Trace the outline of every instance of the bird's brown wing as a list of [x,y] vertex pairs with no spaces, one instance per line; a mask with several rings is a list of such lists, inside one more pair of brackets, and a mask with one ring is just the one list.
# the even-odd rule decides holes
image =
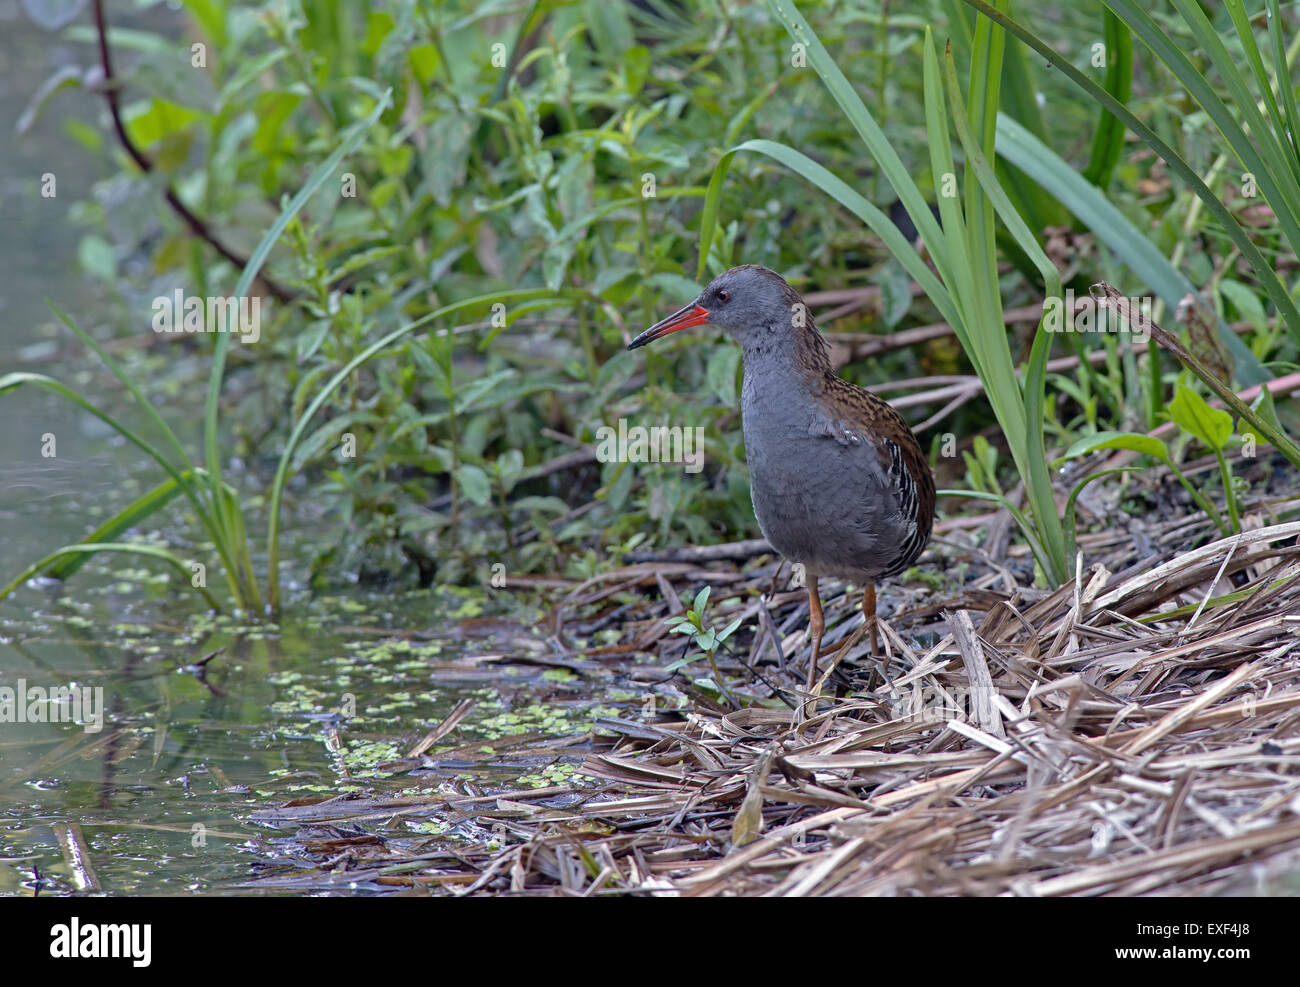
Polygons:
[[841,378],[835,377],[825,398],[824,407],[828,415],[822,433],[844,444],[870,443],[875,449],[884,479],[894,496],[906,534],[898,546],[898,552],[882,576],[892,576],[906,569],[920,556],[931,535],[936,497],[933,475],[913,432],[896,410],[875,395]]

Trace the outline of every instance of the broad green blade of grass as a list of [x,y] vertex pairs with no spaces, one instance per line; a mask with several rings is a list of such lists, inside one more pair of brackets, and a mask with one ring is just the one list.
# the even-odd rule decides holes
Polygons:
[[[71,555],[86,557],[102,553],[119,553],[160,559],[175,567],[189,582],[191,574],[189,567],[185,562],[166,549],[156,546],[112,543],[80,543],[63,547],[30,566],[6,586],[0,588],[0,600],[4,599],[28,580],[39,574],[47,565]],[[205,586],[196,587],[213,610],[219,610],[220,606]]]
[[[974,145],[983,149],[990,161],[994,155],[996,118],[1000,97],[1005,33],[985,18],[977,21],[972,46],[969,88],[966,104],[966,112]],[[994,209],[981,183],[967,177],[964,183],[966,232],[968,241],[967,262],[976,274],[972,281],[979,300],[978,311],[1001,329],[1003,325],[1000,284],[997,275],[996,223]],[[996,0],[997,9],[1005,10],[1010,0]],[[954,116],[961,110],[959,104],[952,103]],[[960,92],[949,96],[950,101],[960,99]]]
[[954,274],[946,286],[960,314],[963,328],[957,335],[967,356],[985,386],[985,394],[1008,441],[1018,469],[1027,469],[1020,452],[1025,446],[1026,422],[1013,364],[1000,315],[1000,302],[996,289],[979,283],[988,273],[987,265],[974,263],[971,258],[972,243],[958,190],[947,183],[955,184],[957,172],[950,141],[946,101],[931,32],[927,31],[923,57],[923,90],[931,168],[941,181],[938,203],[944,238],[931,247],[942,251],[949,260],[947,267]]
[[[1173,312],[1185,295],[1198,293],[1192,284],[1097,187],[1087,182],[1062,159],[1008,117],[1000,116],[998,123],[998,153],[1017,165],[1055,195],[1062,204],[1101,239],[1113,253],[1131,269],[1140,283],[1160,297]],[[1238,376],[1244,384],[1257,384],[1272,378],[1240,338],[1220,318],[1219,336],[1232,353],[1237,365]]]
[[732,159],[738,151],[746,149],[746,145],[742,144],[732,148],[723,154],[716,165],[707,188],[701,214],[699,253],[697,267],[697,282],[703,284],[707,282],[708,263],[717,230],[717,219],[719,214],[721,201],[721,192]]
[[[1038,97],[1040,91],[1033,64],[1023,46],[1013,45],[1005,49],[1001,93],[1003,111],[1045,142],[1048,138]],[[1001,187],[1031,228],[1037,230],[1066,223],[1068,219],[1061,205],[1034,181],[1006,161],[994,161]]]
[[[113,541],[163,508],[181,493],[181,485],[174,479],[168,478],[110,518],[86,536],[86,543],[105,543]],[[52,578],[66,580],[84,565],[89,558],[87,554],[79,553],[62,560],[49,568],[46,574]],[[193,480],[193,471],[187,470],[181,474],[182,481],[187,483]]]
[[[1127,105],[1131,94],[1133,62],[1131,30],[1108,8],[1103,10],[1104,48],[1106,59],[1105,89],[1110,96],[1122,105]],[[1104,190],[1108,187],[1112,173],[1122,154],[1125,134],[1124,123],[1102,106],[1090,152],[1089,162],[1082,174],[1086,181]],[[1033,133],[1042,143],[1047,144],[1044,133]]]
[[[1057,511],[1044,443],[1042,414],[1047,360],[1050,352],[1051,335],[1040,322],[1031,349],[1030,359],[1021,376],[1021,392],[1017,394],[1024,408],[1024,454],[1017,458],[1033,513],[1034,529],[1030,534],[1036,536],[1047,562],[1045,571],[1049,579],[1058,584],[1068,578],[1069,572],[1065,535]],[[1017,243],[1034,264],[1043,280],[1046,298],[1062,297],[1060,274],[1006,194],[976,138],[961,106],[955,66],[950,50],[946,53],[944,78],[956,128],[966,156],[967,169],[973,170],[984,195]],[[934,54],[931,39],[927,33],[927,67]],[[995,287],[997,283],[995,270],[992,275]],[[1005,330],[1001,334],[1005,348]]]
[[[1026,462],[1021,451],[1025,448],[1026,417],[1003,321],[1000,286],[997,276],[996,228],[993,209],[979,181],[964,173],[961,200],[940,190],[939,204],[945,238],[937,246],[948,259],[947,269],[955,273],[946,283],[966,322],[967,354],[985,385],[986,395],[1000,423],[1022,476],[1029,482]],[[923,58],[923,90],[932,169],[936,175],[950,175],[955,180],[958,173],[949,138],[946,103],[961,96],[945,96],[932,30],[927,30]],[[967,105],[977,113],[978,124],[973,127],[983,140],[983,129],[994,120],[983,109],[986,104],[996,105],[1001,77],[1002,31],[992,31],[986,21],[978,21],[972,42],[970,62],[971,92]],[[989,129],[986,137],[991,150],[995,134]],[[960,104],[953,104],[954,115],[961,110]]]
[[[195,492],[195,476],[188,470],[183,474],[165,457],[157,447],[145,440],[131,429],[58,380],[44,375],[25,372],[15,372],[0,378],[0,395],[25,385],[31,385],[53,392],[92,414],[160,465],[173,483],[189,497],[201,522],[210,535],[215,534],[207,523],[211,517],[210,512],[204,510]],[[222,553],[222,563],[233,592],[238,596],[238,587],[233,581],[233,572],[230,561]]]
[[[965,221],[960,200],[956,195],[940,195],[939,204],[945,239],[958,280],[949,286],[957,305],[965,307],[970,345],[965,349],[985,386],[986,395],[1004,432],[1009,450],[1029,494],[1032,517],[1019,509],[1012,514],[1033,549],[1043,575],[1054,584],[1066,578],[1062,535],[1051,492],[1050,478],[1042,454],[1042,424],[1040,412],[1046,355],[1050,340],[1042,333],[1032,349],[1029,373],[1036,373],[1037,387],[1020,388],[1001,316],[1000,292],[995,270],[970,260],[976,242]],[[985,183],[998,194],[997,206],[1008,211],[1020,225],[1013,233],[1018,243],[1026,239],[1040,255],[1042,251],[1028,234],[1019,215],[1011,205],[979,148],[963,109],[953,67],[946,94],[931,31],[927,32],[924,49],[923,83],[932,171],[940,175],[955,172],[945,104],[951,106],[967,159],[966,200],[976,208],[995,208],[985,194]],[[971,65],[985,65],[988,57],[975,47]],[[945,54],[946,65],[953,66],[950,45]],[[993,233],[992,221],[984,224],[985,237]]]
[[[988,350],[989,335],[977,330],[987,315],[976,308],[975,270],[968,257],[969,245],[961,200],[956,189],[956,168],[951,147],[945,98],[942,91],[931,33],[927,31],[923,67],[923,96],[931,169],[937,183],[938,203],[943,237],[928,246],[941,252],[949,261],[945,268],[951,272],[944,285],[959,316],[953,327],[967,357],[982,380],[988,382],[1000,367],[995,354]],[[988,392],[990,401],[1000,418],[999,395],[1006,392],[1005,386]]]

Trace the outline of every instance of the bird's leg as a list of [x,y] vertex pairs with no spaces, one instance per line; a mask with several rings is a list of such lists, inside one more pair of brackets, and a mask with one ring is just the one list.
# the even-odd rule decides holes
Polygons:
[[870,635],[870,654],[874,656],[878,650],[878,625],[876,615],[876,597],[874,583],[869,583],[863,592],[862,609]]
[[807,685],[809,692],[813,689],[817,679],[818,662],[824,626],[822,611],[818,590],[817,577],[813,575],[806,575],[806,586],[809,598],[810,616],[809,622],[810,648],[809,667]]

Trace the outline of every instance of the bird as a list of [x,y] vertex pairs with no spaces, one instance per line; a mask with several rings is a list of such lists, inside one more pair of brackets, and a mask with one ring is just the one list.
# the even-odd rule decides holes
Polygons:
[[731,268],[714,278],[695,300],[641,333],[626,347],[631,351],[679,330],[705,325],[723,330],[742,346],[742,423],[754,514],[764,537],[782,557],[802,565],[808,598],[810,652],[807,685],[810,694],[815,688],[824,626],[818,580],[823,577],[843,579],[864,587],[862,601],[873,655],[877,650],[875,582],[901,574],[922,555],[932,532],[936,494],[933,474],[914,433],[896,410],[874,393],[841,378],[833,369],[826,343],[801,296],[781,275],[761,265],[749,264]]

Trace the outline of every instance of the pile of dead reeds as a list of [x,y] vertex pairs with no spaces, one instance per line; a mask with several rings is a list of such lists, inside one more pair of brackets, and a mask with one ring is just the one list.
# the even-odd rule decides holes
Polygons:
[[[1024,560],[962,547],[962,523],[952,524],[932,552],[971,567],[965,585],[943,595],[911,584],[882,596],[882,656],[869,656],[853,594],[828,603],[824,695],[812,716],[802,713],[803,592],[785,586],[775,563],[744,568],[722,559],[753,554],[763,546],[749,544],[632,565],[573,588],[553,615],[556,634],[599,626],[613,613],[627,631],[623,645],[581,651],[586,661],[628,661],[636,653],[658,662],[635,667],[641,683],[675,681],[691,700],[686,711],[646,709],[640,718],[603,719],[592,736],[533,740],[532,748],[588,748],[581,772],[593,782],[498,793],[447,786],[426,798],[342,798],[263,813],[265,821],[299,824],[295,858],[317,868],[256,882],[259,887],[430,887],[477,893],[877,895],[1208,894],[1298,889],[1300,876],[1300,522],[1270,523],[1294,503],[1257,504],[1242,534],[1179,551],[1205,533],[1205,520],[1181,518],[1079,539],[1089,566],[1055,592],[1030,589]],[[681,654],[686,639],[667,635],[663,619],[704,582],[713,583],[718,627],[743,614],[759,630],[718,661],[744,708],[736,709],[696,671],[672,677],[662,667]],[[376,837],[368,822],[436,818],[455,828],[456,839]]]

